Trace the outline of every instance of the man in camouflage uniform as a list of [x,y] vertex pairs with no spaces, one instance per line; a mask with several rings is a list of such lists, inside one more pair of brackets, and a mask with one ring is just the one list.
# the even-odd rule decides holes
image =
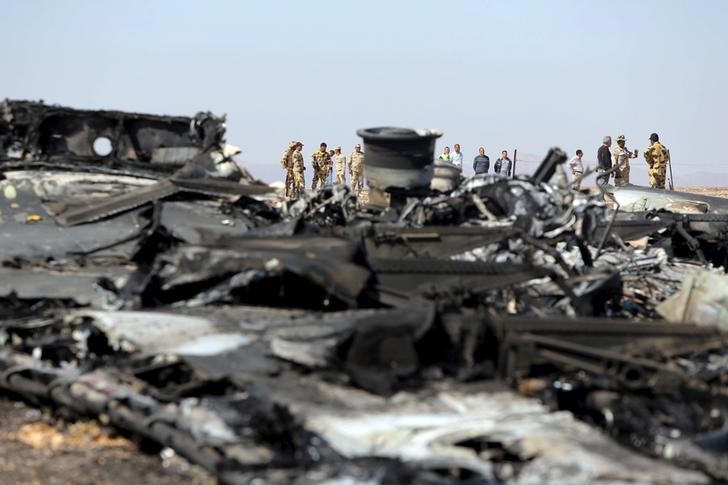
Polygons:
[[650,182],[650,187],[665,189],[665,178],[668,159],[667,149],[659,142],[659,136],[655,133],[650,134],[650,144],[646,149],[644,155],[649,168],[648,171]]
[[303,144],[301,142],[297,142],[295,149],[292,155],[292,170],[294,181],[292,197],[297,198],[303,194],[305,190],[305,180],[304,173],[305,169],[303,156],[302,153]]
[[357,144],[354,151],[350,153],[349,160],[349,172],[352,190],[358,195],[363,187],[363,171],[365,154],[361,150],[361,145]]
[[626,148],[626,140],[624,134],[617,135],[617,145],[612,152],[612,166],[617,168],[614,173],[615,186],[622,186],[629,183],[630,175],[630,158],[636,158],[638,154],[637,149],[633,152]]
[[336,178],[335,180],[337,184],[342,184],[342,185],[346,183],[345,173],[346,165],[346,158],[341,152],[341,146],[336,146],[335,151],[333,158],[335,162],[336,174]]
[[298,143],[298,142],[294,140],[289,142],[287,150],[283,154],[280,162],[282,168],[286,171],[285,186],[285,196],[288,198],[292,197],[294,190],[293,158],[292,157]]
[[325,186],[326,180],[332,164],[331,157],[327,151],[327,144],[322,142],[318,151],[314,152],[312,156],[313,177],[312,186],[312,190],[316,190],[316,189],[320,182],[321,189]]

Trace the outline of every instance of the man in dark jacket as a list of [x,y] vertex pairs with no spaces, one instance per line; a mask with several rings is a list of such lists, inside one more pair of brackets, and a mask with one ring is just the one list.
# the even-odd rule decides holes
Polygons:
[[507,151],[503,149],[501,157],[496,161],[494,169],[495,172],[506,176],[507,177],[511,177],[512,162],[507,155]]
[[603,145],[599,148],[597,158],[598,162],[597,171],[597,185],[604,187],[608,184],[609,175],[603,175],[603,173],[611,169],[612,167],[610,148],[612,140],[610,136],[605,136],[603,139]]
[[484,147],[479,147],[479,154],[474,158],[473,165],[473,170],[476,175],[488,173],[490,165],[489,156],[485,155],[485,151]]

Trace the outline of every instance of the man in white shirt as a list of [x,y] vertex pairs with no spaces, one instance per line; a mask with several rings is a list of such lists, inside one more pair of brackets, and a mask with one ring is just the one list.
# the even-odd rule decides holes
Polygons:
[[460,145],[456,143],[454,146],[454,151],[451,155],[451,163],[460,170],[462,170],[463,160],[463,156]]
[[[574,180],[579,179],[583,174],[584,169],[582,160],[583,152],[580,148],[576,152],[576,156],[570,159],[568,163]],[[580,190],[581,180],[577,180],[573,186],[575,190]]]

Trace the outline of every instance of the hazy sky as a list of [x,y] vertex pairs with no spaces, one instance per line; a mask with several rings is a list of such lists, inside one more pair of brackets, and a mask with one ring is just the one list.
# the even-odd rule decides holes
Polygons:
[[[446,133],[437,146],[462,144],[467,166],[482,144],[493,161],[501,149],[519,149],[519,159],[540,160],[550,146],[560,146],[570,154],[583,147],[586,161],[594,162],[603,135],[625,133],[628,148],[643,151],[650,133],[656,131],[671,151],[677,185],[705,184],[728,185],[728,157],[722,143],[728,134],[728,1],[372,1],[318,0],[262,1],[67,1],[1,0],[0,97],[35,99],[76,107],[118,109],[163,114],[192,115],[201,109],[228,115],[228,141],[243,148],[243,158],[255,175],[269,181],[281,178],[278,161],[290,138],[302,139],[306,160],[321,141],[342,146],[347,154],[357,141],[356,128],[387,125],[440,128]],[[632,169],[633,181],[646,183],[646,168],[641,152]],[[532,171],[536,163],[521,163],[519,169]]]

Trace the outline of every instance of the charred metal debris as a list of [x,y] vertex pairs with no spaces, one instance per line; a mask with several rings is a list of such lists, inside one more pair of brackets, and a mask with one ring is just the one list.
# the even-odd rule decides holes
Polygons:
[[[0,387],[70,416],[89,416],[172,449],[229,482],[352,483],[703,483],[728,480],[726,306],[726,240],[728,205],[724,200],[627,186],[604,196],[572,191],[563,175],[564,152],[553,148],[533,177],[479,176],[453,182],[454,190],[433,191],[432,150],[438,132],[380,128],[363,131],[370,165],[376,171],[369,204],[362,204],[346,187],[335,186],[290,202],[249,174],[232,159],[237,150],[224,143],[224,119],[203,112],[191,118],[80,110],[6,99],[0,107],[1,236],[0,321]],[[396,151],[402,138],[408,150]]]

